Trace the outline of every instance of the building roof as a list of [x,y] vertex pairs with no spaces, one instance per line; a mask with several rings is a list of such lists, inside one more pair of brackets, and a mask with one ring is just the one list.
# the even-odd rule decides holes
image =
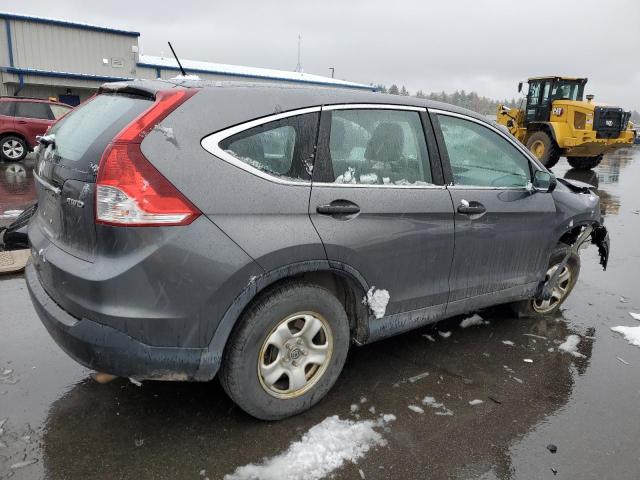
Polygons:
[[[249,78],[284,81],[352,88],[359,89],[374,90],[375,86],[317,75],[304,73],[263,68],[233,65],[181,59],[181,63],[187,73],[208,73]],[[178,65],[174,58],[161,57],[141,54],[137,66],[153,68],[167,69],[179,71]]]
[[38,16],[26,15],[4,12],[0,12],[0,18],[11,20],[16,20],[47,24],[55,25],[94,31],[117,34],[137,37],[141,36],[139,32],[123,30],[91,24],[79,22],[75,22],[44,17]]

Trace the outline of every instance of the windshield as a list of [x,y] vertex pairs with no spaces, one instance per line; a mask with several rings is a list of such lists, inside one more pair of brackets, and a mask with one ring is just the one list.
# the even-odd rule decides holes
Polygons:
[[569,100],[582,100],[584,85],[582,82],[576,81],[558,80],[553,85],[551,96],[551,100],[558,100],[562,99]]

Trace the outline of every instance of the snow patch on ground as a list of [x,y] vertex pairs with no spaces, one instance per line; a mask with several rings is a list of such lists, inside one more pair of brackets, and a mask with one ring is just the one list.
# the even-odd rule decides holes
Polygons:
[[507,340],[503,340],[502,342],[504,345],[513,346],[515,345],[513,341]]
[[434,414],[442,416],[452,416],[453,412],[449,409],[441,402],[437,402],[435,398],[431,396],[425,396],[422,400],[422,404],[427,406],[431,408],[439,410]]
[[629,312],[629,315],[636,320],[640,321],[640,314],[637,313]]
[[266,459],[259,465],[251,464],[237,468],[234,473],[225,475],[224,480],[318,480],[326,477],[339,468],[346,462],[354,462],[361,458],[372,448],[386,445],[386,440],[375,430],[396,419],[393,414],[382,415],[378,420],[357,421],[343,420],[336,415],[327,418],[307,431],[300,440],[292,443],[286,451],[272,458]]
[[446,339],[450,337],[452,333],[451,331],[438,331],[438,332],[441,337]]
[[374,285],[372,286],[367,293],[366,297],[363,299],[363,303],[367,304],[374,315],[377,319],[384,317],[388,303],[390,298],[390,293],[386,290],[380,289],[376,290]]
[[613,331],[622,334],[627,341],[632,345],[640,347],[640,326],[636,327],[618,326],[610,328]]
[[474,406],[479,405],[485,402],[482,401],[484,400],[477,399],[473,399],[475,400],[468,401],[469,405]]
[[460,323],[460,327],[463,328],[467,328],[473,326],[485,325],[491,323],[482,319],[481,315],[475,314],[473,316],[466,318]]
[[407,407],[411,410],[416,413],[422,414],[424,413],[424,409],[418,406],[414,405],[410,405]]
[[569,335],[566,339],[564,343],[563,343],[558,346],[558,350],[572,355],[579,358],[584,358],[586,356],[577,351],[577,347],[582,339],[577,335]]

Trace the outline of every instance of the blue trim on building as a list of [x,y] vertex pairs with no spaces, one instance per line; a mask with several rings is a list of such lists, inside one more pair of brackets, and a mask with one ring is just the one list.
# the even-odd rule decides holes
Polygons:
[[124,81],[133,80],[132,78],[122,77],[117,77],[105,76],[86,74],[63,72],[48,71],[24,68],[6,67],[0,67],[0,70],[10,73],[21,75],[29,75],[45,77],[64,78],[87,80],[92,80],[105,82]]
[[139,37],[141,33],[133,31],[129,31],[111,28],[72,22],[68,21],[24,15],[0,12],[0,18],[3,18],[7,20],[17,20],[68,27],[93,31]]
[[14,67],[13,49],[11,27],[9,19],[5,19],[5,26],[7,39],[8,49],[9,62],[11,67]]
[[[335,83],[312,80],[302,80],[279,77],[275,76],[246,74],[222,71],[217,71],[201,69],[185,68],[185,72],[190,73],[217,74],[233,77],[249,78],[267,80],[272,80],[280,82],[287,82],[301,84],[316,85],[329,86],[337,88],[346,88],[371,91],[378,91],[378,88],[374,86],[358,85],[352,85]],[[160,66],[155,64],[151,64],[138,62],[137,65],[139,67],[152,68],[159,72],[159,70],[168,70],[180,72],[179,67],[169,66]]]

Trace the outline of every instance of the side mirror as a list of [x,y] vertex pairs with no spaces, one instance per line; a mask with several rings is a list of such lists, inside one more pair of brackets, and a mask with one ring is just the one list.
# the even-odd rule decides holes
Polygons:
[[533,179],[533,187],[536,191],[547,192],[551,192],[555,189],[557,182],[556,177],[552,174],[546,171],[539,170],[535,172]]
[[519,82],[518,87],[518,93],[521,93],[522,92],[523,82],[521,82],[523,81]]

